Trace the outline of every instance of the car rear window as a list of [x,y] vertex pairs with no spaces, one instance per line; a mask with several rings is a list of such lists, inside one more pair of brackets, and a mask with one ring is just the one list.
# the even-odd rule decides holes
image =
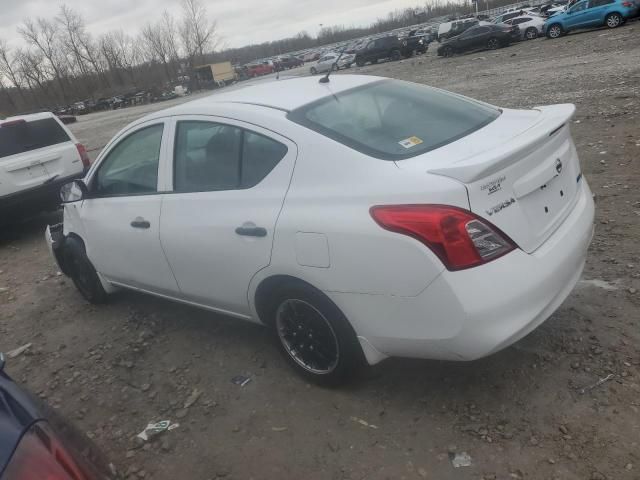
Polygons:
[[8,122],[4,124],[0,124],[0,158],[70,141],[69,137],[62,127],[52,117],[28,122],[17,121],[16,123]]
[[395,80],[382,80],[377,82],[335,94],[294,110],[287,115],[289,119],[365,154],[384,160],[399,160],[412,157],[446,145],[483,127],[500,116],[500,110],[480,102],[434,88]]

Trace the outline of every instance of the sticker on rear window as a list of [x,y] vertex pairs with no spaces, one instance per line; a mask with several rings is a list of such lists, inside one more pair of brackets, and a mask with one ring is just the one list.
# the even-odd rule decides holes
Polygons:
[[408,149],[420,144],[424,141],[415,136],[413,136],[406,139],[399,141],[398,143],[406,149]]

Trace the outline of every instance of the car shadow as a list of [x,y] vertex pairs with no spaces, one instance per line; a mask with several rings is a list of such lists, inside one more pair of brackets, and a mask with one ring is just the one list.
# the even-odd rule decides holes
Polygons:
[[13,242],[19,242],[34,238],[36,236],[40,236],[44,239],[44,231],[47,225],[58,223],[62,221],[62,210],[55,210],[57,211],[43,212],[22,216],[16,213],[16,218],[6,221],[0,224],[0,247],[7,245]]

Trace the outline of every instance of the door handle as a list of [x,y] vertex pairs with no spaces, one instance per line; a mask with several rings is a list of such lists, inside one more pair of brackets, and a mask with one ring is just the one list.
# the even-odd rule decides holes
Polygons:
[[150,222],[141,217],[136,217],[130,224],[132,228],[146,229],[150,228]]
[[267,236],[267,231],[264,227],[250,226],[242,226],[235,229],[236,234],[244,236],[263,237]]

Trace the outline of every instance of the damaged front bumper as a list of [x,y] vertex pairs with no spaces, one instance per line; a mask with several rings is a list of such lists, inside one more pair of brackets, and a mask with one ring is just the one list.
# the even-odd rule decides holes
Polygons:
[[59,223],[54,225],[47,225],[45,232],[45,238],[50,254],[55,260],[60,270],[66,275],[69,274],[64,262],[64,249],[65,237],[63,231],[63,223]]

